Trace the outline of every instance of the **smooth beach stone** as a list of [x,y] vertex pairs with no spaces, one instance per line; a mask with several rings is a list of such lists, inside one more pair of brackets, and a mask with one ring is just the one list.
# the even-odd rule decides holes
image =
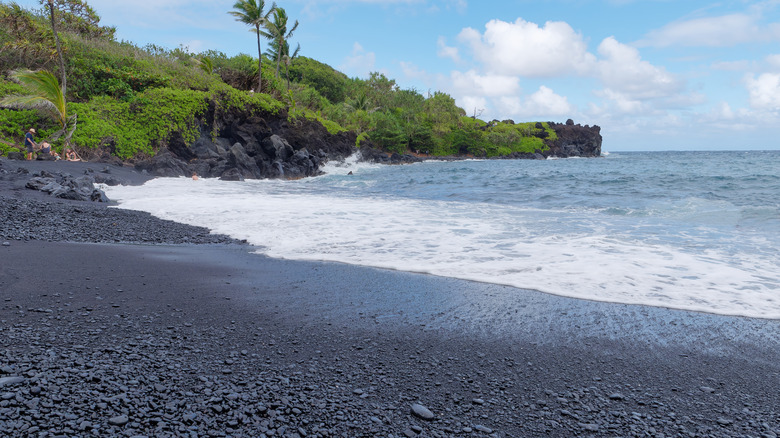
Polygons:
[[426,407],[420,404],[413,404],[411,407],[411,412],[416,416],[424,420],[431,420],[435,417],[433,413]]
[[120,415],[110,418],[108,421],[109,424],[117,426],[121,426],[126,424],[130,421],[126,415]]
[[24,382],[25,378],[16,376],[12,376],[10,377],[6,377],[0,378],[0,386],[9,385],[11,385]]
[[598,431],[600,427],[596,424],[588,423],[580,423],[580,427],[587,431],[594,432]]

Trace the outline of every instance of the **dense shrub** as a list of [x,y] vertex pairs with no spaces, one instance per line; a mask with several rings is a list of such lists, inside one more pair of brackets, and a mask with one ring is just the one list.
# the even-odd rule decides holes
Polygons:
[[199,118],[207,110],[208,94],[204,92],[161,88],[148,90],[127,102],[105,96],[97,97],[86,103],[69,105],[71,112],[77,113],[79,118],[79,126],[72,139],[73,143],[79,146],[94,148],[103,146],[110,148],[113,153],[122,158],[129,158],[139,154],[153,155],[163,142],[168,140],[172,132],[180,132],[185,141],[194,141],[199,135]]
[[307,57],[300,57],[295,59],[290,67],[289,72],[291,80],[303,84],[309,85],[321,95],[328,99],[330,103],[336,104],[344,101],[346,97],[346,91],[348,79],[344,74],[335,70],[329,66]]

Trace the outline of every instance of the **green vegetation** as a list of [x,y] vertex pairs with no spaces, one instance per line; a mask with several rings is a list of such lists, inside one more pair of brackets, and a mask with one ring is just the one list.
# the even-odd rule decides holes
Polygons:
[[55,140],[65,134],[64,141],[67,146],[76,126],[76,120],[75,115],[69,118],[64,95],[57,79],[50,72],[43,70],[39,71],[19,70],[11,73],[11,77],[20,83],[28,94],[12,94],[0,99],[0,105],[18,108],[33,108],[38,109],[57,123],[60,129],[54,134],[52,139]]
[[[236,20],[253,27],[252,31],[256,34],[258,50],[258,71],[262,71],[262,60],[263,56],[261,46],[261,36],[264,36],[260,26],[265,26],[268,21],[268,16],[275,10],[275,4],[265,13],[265,0],[238,0],[233,6],[234,11],[227,12],[237,18]],[[257,93],[262,92],[262,74],[258,79]]]
[[[123,159],[154,155],[175,133],[190,142],[203,131],[204,117],[213,111],[217,117],[233,110],[286,117],[290,124],[319,122],[332,134],[349,131],[357,134],[356,146],[372,144],[388,152],[489,157],[548,149],[546,141],[555,139],[555,132],[545,123],[486,122],[467,115],[447,93],[437,92],[423,94],[413,89],[401,89],[394,80],[374,72],[368,79],[351,78],[312,58],[299,55],[300,45],[290,53],[290,40],[299,23],[287,16],[284,9],[273,4],[268,8],[263,0],[238,0],[228,12],[256,34],[259,59],[245,53],[232,56],[212,50],[192,54],[186,47],[169,49],[153,45],[138,47],[129,42],[115,42],[113,28],[101,26],[97,14],[82,0],[47,0],[45,9],[28,11],[13,3],[0,3],[0,99],[31,93],[11,71],[26,69],[49,72],[52,77],[67,78],[59,117],[52,118],[39,111],[7,106],[0,108],[0,148],[4,152],[22,143],[23,134],[31,127],[38,129],[38,138],[52,140],[67,124],[69,117],[78,115],[78,127],[70,139],[77,148],[106,148]],[[63,63],[59,61],[56,38],[58,34]],[[266,54],[261,51],[261,39],[268,41]]]

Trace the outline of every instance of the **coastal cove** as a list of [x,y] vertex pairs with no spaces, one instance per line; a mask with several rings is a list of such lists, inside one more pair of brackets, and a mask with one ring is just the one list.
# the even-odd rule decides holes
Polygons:
[[[6,219],[0,226],[0,261],[0,351],[2,392],[10,395],[0,407],[0,427],[16,437],[49,430],[51,434],[141,435],[320,436],[486,436],[497,437],[654,435],[677,436],[776,436],[780,353],[778,321],[572,299],[518,288],[336,263],[281,260],[250,253],[259,248],[193,227],[98,203],[58,200],[18,186],[15,163],[0,159],[0,209]],[[146,177],[126,168],[85,163],[44,162],[46,172],[105,172],[117,178],[142,182]],[[41,276],[39,266],[42,255],[52,262]],[[395,172],[421,165],[385,167]],[[310,184],[313,179],[277,183]],[[519,163],[558,164],[561,160]]]
[[[780,421],[780,151],[657,151],[661,149],[774,148],[780,77],[770,35],[776,20],[768,4],[668,6],[568,4],[526,7],[458,2],[267,2],[251,0],[189,4],[95,2],[123,27],[143,29],[143,42],[130,41],[83,0],[0,2],[0,437],[475,438],[779,438]],[[668,45],[675,55],[656,37],[673,33],[689,37]],[[424,28],[440,30],[435,41],[416,31]],[[402,39],[377,31],[385,21]],[[214,41],[233,38],[223,50]],[[603,150],[602,125],[610,140]]]

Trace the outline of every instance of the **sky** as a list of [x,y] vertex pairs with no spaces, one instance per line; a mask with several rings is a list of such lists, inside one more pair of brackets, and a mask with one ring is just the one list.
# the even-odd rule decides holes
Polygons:
[[[413,89],[425,95],[438,90],[450,94],[467,113],[485,120],[544,121],[564,122],[572,118],[576,123],[601,126],[604,151],[655,150],[721,150],[780,149],[780,0],[728,0],[716,1],[680,0],[429,0],[278,0],[291,19],[300,23],[290,42],[302,45],[300,54],[330,65],[351,77],[367,78],[371,72],[381,72],[403,89]],[[101,24],[117,27],[116,37],[142,46],[151,43],[169,48],[185,47],[193,54],[213,48],[230,56],[242,53],[257,56],[256,38],[247,27],[228,14],[235,1],[211,0],[86,0],[101,17]],[[16,0],[21,6],[38,8],[38,0]]]

